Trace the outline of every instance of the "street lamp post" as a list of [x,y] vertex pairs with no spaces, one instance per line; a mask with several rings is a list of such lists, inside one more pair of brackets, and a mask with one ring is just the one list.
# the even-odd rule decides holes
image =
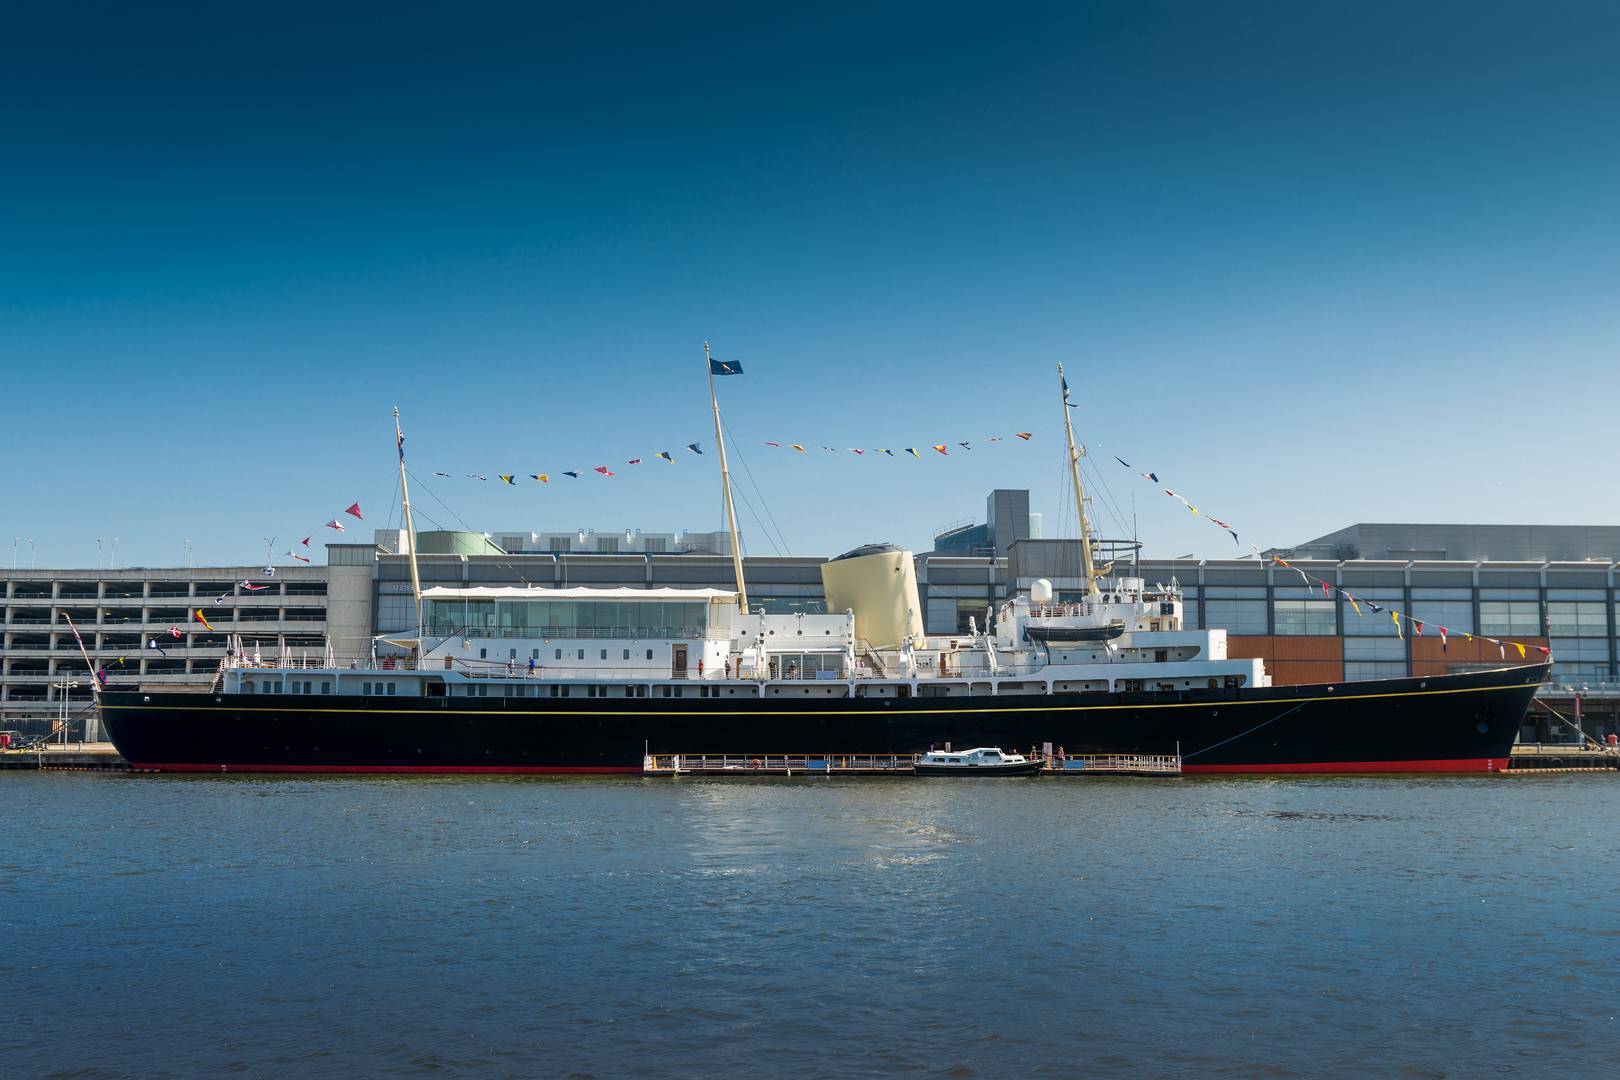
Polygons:
[[18,569],[18,545],[22,542],[26,542],[30,544],[31,552],[31,569],[36,568],[37,558],[37,548],[35,542],[32,538],[14,537],[13,548],[13,569]]

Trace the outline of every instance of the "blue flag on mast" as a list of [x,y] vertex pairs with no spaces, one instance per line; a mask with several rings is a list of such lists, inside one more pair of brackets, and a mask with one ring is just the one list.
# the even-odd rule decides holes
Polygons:
[[710,358],[709,363],[710,374],[722,376],[743,374],[743,370],[740,363],[724,361]]

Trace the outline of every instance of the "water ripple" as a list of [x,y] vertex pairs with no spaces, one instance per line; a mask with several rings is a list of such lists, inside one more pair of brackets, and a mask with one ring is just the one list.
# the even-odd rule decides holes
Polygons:
[[125,777],[20,773],[0,779],[0,810],[13,838],[0,863],[0,981],[20,1022],[0,1027],[0,1073],[70,1077],[228,1073],[634,1076],[1334,1076],[1615,1075],[1620,1072],[1613,902],[1620,880],[1609,834],[1620,817],[1620,787],[1388,778],[971,784],[852,780],[720,781]]

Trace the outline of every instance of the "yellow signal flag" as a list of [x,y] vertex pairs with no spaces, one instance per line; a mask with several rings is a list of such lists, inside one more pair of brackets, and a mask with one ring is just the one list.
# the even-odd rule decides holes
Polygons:
[[196,609],[193,614],[193,618],[204,626],[208,630],[212,632],[214,629],[204,615],[202,609]]

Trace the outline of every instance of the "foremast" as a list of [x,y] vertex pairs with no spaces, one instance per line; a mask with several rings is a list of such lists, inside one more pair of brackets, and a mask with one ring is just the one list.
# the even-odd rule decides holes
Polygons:
[[1064,420],[1067,441],[1070,472],[1078,516],[1082,567],[1088,595],[1095,598],[1099,593],[1091,546],[1091,531],[1086,509],[1086,501],[1079,466],[1081,452],[1076,446],[1070,413],[1069,390],[1061,361],[1057,366],[1060,379]]
[[738,610],[745,615],[748,611],[748,607],[742,555],[737,527],[724,439],[714,380],[713,362],[709,342],[704,341],[706,367],[714,424],[732,558],[737,588]]
[[405,527],[416,620],[416,634],[418,658],[425,652],[423,637],[422,593],[416,551],[416,539],[408,490],[408,486],[403,447],[403,436],[399,418],[399,410],[396,404],[393,411],[396,429],[396,441],[401,488],[403,519]]

